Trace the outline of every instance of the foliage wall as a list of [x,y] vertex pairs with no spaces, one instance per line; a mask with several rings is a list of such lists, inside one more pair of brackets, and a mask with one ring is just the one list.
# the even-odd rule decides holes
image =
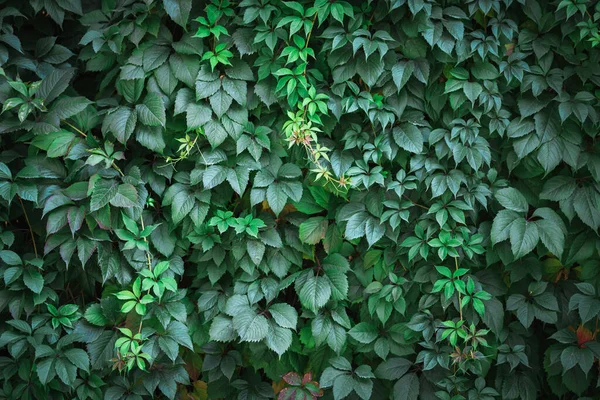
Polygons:
[[599,386],[600,240],[599,50],[600,4],[586,0],[318,0],[314,1],[230,0],[0,0],[0,390],[1,399],[367,399],[591,399]]

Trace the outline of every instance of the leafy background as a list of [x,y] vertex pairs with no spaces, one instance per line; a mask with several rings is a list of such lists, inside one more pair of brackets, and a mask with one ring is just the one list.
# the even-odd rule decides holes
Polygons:
[[591,399],[599,386],[600,158],[598,105],[600,94],[598,3],[586,0],[381,0],[377,1],[177,0],[1,0],[0,5],[0,205],[0,399],[273,399],[536,399]]

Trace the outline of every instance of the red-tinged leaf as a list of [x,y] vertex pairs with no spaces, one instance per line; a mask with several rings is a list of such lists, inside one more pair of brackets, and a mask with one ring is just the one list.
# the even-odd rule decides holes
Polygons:
[[315,397],[322,397],[324,394],[324,390],[319,387],[319,383],[315,381],[311,381],[311,382],[306,383],[304,387]]
[[287,383],[294,386],[299,386],[303,384],[302,380],[300,376],[300,375],[295,372],[289,372],[283,376],[283,380]]
[[288,400],[295,399],[297,390],[296,388],[284,388],[279,392],[278,396],[278,400]]
[[593,333],[582,325],[580,324],[576,332],[578,342],[578,346],[581,348],[586,348],[585,343],[590,341],[594,339]]
[[302,383],[303,385],[312,380],[312,372],[310,371],[304,375],[302,379]]

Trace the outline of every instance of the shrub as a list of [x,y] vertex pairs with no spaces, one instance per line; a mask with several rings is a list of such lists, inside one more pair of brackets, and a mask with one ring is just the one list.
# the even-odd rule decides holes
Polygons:
[[175,0],[2,0],[0,10],[0,143],[0,314],[0,399],[343,399],[572,399],[593,396],[599,386],[600,240],[599,50],[600,5],[586,0],[381,0],[377,1]]

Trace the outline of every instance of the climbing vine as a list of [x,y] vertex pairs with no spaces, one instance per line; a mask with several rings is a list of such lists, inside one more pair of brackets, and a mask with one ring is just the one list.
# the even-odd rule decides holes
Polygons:
[[379,1],[179,0],[51,0],[24,2],[0,0],[0,364],[0,398],[5,399],[439,399],[592,399],[599,388],[600,247],[599,35],[600,2],[587,0],[383,0]]

